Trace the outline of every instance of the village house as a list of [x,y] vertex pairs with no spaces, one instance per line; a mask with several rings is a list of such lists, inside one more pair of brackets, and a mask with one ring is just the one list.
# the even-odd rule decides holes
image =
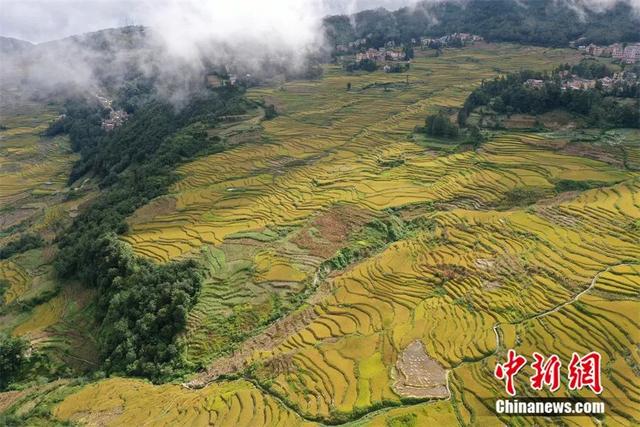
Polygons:
[[456,41],[458,41],[464,44],[469,43],[479,42],[484,40],[483,37],[476,35],[468,33],[452,33],[454,34],[447,35],[437,38],[421,37],[420,42],[423,47],[427,47],[433,44],[439,44],[443,46],[446,46]]
[[115,110],[113,107],[113,101],[107,98],[99,93],[94,94],[101,106],[109,111],[109,117],[102,120],[101,125],[102,128],[107,131],[111,131],[117,127],[121,126],[128,118],[128,114],[123,110]]
[[625,47],[620,43],[616,43],[609,46],[602,47],[594,44],[590,44],[586,46],[579,46],[578,49],[587,55],[601,57],[611,57],[622,62],[632,64],[640,61],[640,44],[632,44]]
[[426,46],[433,42],[435,39],[427,37],[421,37],[420,40],[421,45]]
[[590,80],[577,77],[574,76],[571,80],[568,81],[563,84],[563,89],[580,90],[590,89],[594,88],[596,84],[596,80]]
[[640,61],[640,44],[636,44],[634,45],[629,45],[624,49],[622,61],[627,63],[632,64]]
[[584,42],[587,40],[586,37],[581,37],[571,42],[570,41],[569,46],[572,48],[576,48],[577,45],[578,47],[578,49],[586,47],[583,45],[583,41]]
[[206,76],[206,83],[208,87],[212,88],[216,88],[220,87],[224,84],[222,80],[219,76],[211,74]]
[[588,55],[600,57],[610,57],[612,54],[612,48],[610,47],[604,47],[598,46],[594,44],[589,44],[591,45],[586,46],[584,50]]
[[377,49],[369,48],[364,52],[356,53],[356,61],[360,61],[368,59],[371,60],[376,61],[380,54],[378,50]]
[[386,48],[375,49],[371,48],[364,52],[357,53],[355,58],[357,62],[358,61],[366,60],[366,59],[378,62],[383,62],[388,60],[392,61],[403,60],[405,55],[403,51],[398,49],[384,49]]
[[638,80],[638,76],[636,73],[628,71],[620,71],[622,72],[618,72],[614,73],[613,77],[614,83],[620,83],[624,82],[634,84],[638,83],[639,84]]
[[615,81],[613,78],[609,77],[605,77],[598,80],[601,84],[603,89],[608,89],[612,87],[614,85]]
[[111,131],[120,126],[128,119],[128,115],[125,111],[121,110],[111,110],[110,113],[109,118],[103,120],[101,124],[102,128],[107,131]]
[[349,42],[348,45],[349,48],[357,48],[366,44],[367,40],[366,38],[360,38],[362,39],[358,39],[352,42]]
[[[237,83],[238,78],[235,74],[231,74],[226,78],[220,76],[215,74],[210,74],[206,76],[206,82],[207,86],[213,89],[231,85],[232,86]],[[249,77],[249,75],[246,76]]]
[[612,50],[612,57],[626,63],[632,64],[640,61],[640,44],[636,44],[628,45],[624,47],[620,44],[615,44]]
[[404,58],[404,52],[397,50],[387,50],[385,55],[386,59],[395,60],[400,60]]
[[622,59],[624,55],[624,49],[622,45],[618,43],[610,46],[612,50],[612,57],[616,59]]
[[529,79],[525,81],[524,85],[527,87],[535,89],[539,89],[544,87],[544,82],[543,80],[535,79]]

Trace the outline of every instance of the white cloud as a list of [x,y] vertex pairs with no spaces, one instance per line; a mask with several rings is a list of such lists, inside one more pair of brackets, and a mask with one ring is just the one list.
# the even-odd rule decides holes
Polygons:
[[151,25],[157,24],[170,26],[166,30],[179,30],[182,34],[185,30],[191,34],[205,30],[210,34],[224,35],[230,31],[256,34],[261,32],[270,35],[305,39],[323,15],[337,13],[352,13],[366,8],[383,7],[394,9],[416,2],[413,0],[154,0],[2,0],[0,11],[0,35],[14,37],[35,42],[46,41],[82,33],[132,24]]

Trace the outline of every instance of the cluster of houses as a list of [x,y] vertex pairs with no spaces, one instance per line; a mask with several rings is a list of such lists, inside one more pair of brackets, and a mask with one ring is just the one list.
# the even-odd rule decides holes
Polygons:
[[[407,45],[412,46],[427,48],[458,47],[475,42],[484,41],[483,37],[468,33],[455,33],[436,38],[423,37],[419,39],[412,38],[409,44]],[[361,50],[366,47],[368,41],[368,37],[358,39],[347,44],[338,44],[335,50],[339,53],[346,53]],[[394,41],[390,41],[385,44],[385,48],[393,50],[396,46]],[[373,49],[369,49],[367,52],[371,51]]]
[[112,100],[105,97],[99,93],[96,93],[96,97],[98,101],[102,107],[109,110],[109,117],[103,119],[101,123],[101,128],[107,131],[111,131],[120,126],[128,119],[128,115],[126,111],[122,110],[115,110],[112,105]]
[[206,76],[206,85],[212,88],[217,88],[227,86],[233,86],[238,83],[238,79],[237,75],[233,74],[229,74],[225,77],[222,77],[216,74],[210,74]]
[[[632,72],[617,72],[611,77],[606,77],[598,79],[585,79],[572,74],[565,70],[559,74],[563,90],[582,90],[593,89],[599,83],[603,90],[613,89],[615,85],[632,82],[637,82],[638,76]],[[537,79],[530,79],[525,81],[524,86],[529,88],[538,89],[544,87],[545,81]]]
[[128,114],[123,110],[113,110],[113,108],[110,112],[109,117],[102,120],[101,127],[107,131],[111,131],[120,126],[127,120]]
[[625,63],[632,64],[640,61],[640,43],[632,44],[625,46],[619,42],[608,46],[598,46],[594,44],[584,45],[579,46],[578,49],[588,55],[599,57],[611,57]]
[[391,61],[395,61],[404,60],[406,56],[402,49],[389,48],[383,48],[377,49],[369,48],[364,52],[356,53],[355,57],[356,61],[360,61],[368,59],[377,62]]
[[437,38],[421,37],[420,42],[421,46],[431,48],[435,47],[458,46],[478,42],[484,41],[483,37],[476,35],[468,33],[452,33],[454,34],[447,35]]
[[595,88],[597,80],[593,79],[586,79],[575,76],[571,76],[570,78],[562,82],[562,89],[567,90],[567,89],[572,90],[584,90],[591,89]]

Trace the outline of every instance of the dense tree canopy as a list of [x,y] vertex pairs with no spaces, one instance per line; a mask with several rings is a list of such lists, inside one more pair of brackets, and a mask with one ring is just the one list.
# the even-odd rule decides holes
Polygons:
[[426,118],[425,125],[426,123],[425,130],[427,135],[445,138],[457,138],[459,131],[457,125],[451,122],[446,114],[440,111],[438,114],[430,115]]
[[0,391],[2,391],[21,374],[26,365],[28,344],[25,340],[7,335],[0,334]]
[[557,73],[565,70],[574,75],[587,79],[598,79],[613,76],[614,72],[610,67],[594,58],[587,59],[584,59],[577,64],[573,65],[565,64],[557,68],[554,73]]
[[346,72],[351,72],[361,70],[369,72],[377,71],[378,67],[377,63],[373,60],[369,59],[364,59],[359,61],[349,62],[342,65]]
[[36,235],[27,233],[21,235],[18,239],[10,242],[4,247],[0,251],[0,260],[8,258],[18,253],[21,253],[41,246],[44,242],[41,236]]
[[[464,126],[470,113],[479,106],[488,106],[498,113],[504,114],[517,113],[540,114],[557,109],[562,109],[584,117],[589,126],[610,128],[621,127],[640,128],[640,101],[637,83],[628,88],[625,82],[621,93],[629,92],[632,96],[628,97],[614,96],[619,94],[615,86],[610,92],[606,92],[601,88],[586,89],[582,90],[563,89],[561,82],[557,77],[529,71],[524,71],[484,82],[480,88],[473,91],[466,100],[458,115],[459,123]],[[543,86],[539,88],[527,87],[524,83],[530,79],[544,80]]]

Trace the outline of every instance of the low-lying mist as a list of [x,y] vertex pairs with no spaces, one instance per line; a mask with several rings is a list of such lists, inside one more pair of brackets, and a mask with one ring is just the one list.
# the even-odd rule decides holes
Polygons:
[[[116,88],[133,78],[141,76],[153,82],[159,95],[178,105],[192,92],[200,89],[204,83],[204,75],[215,71],[232,73],[258,80],[279,74],[303,75],[312,62],[326,59],[333,46],[326,39],[322,20],[327,14],[340,13],[351,14],[363,9],[381,6],[393,9],[407,5],[411,13],[430,14],[433,6],[447,2],[453,2],[464,7],[470,0],[430,0],[419,2],[408,0],[285,0],[271,1],[237,0],[232,2],[217,0],[116,0],[112,1],[44,0],[28,1],[6,0],[5,11],[0,15],[1,31],[7,28],[11,35],[28,35],[30,27],[36,39],[60,32],[71,33],[75,30],[111,22],[116,26],[125,22],[142,24],[74,36],[35,45],[0,40],[0,95],[6,98],[8,92],[24,93],[44,99],[56,94],[65,94],[69,92],[88,93]],[[636,12],[640,10],[640,0],[550,0],[555,4],[573,8],[579,15],[607,10],[620,2],[630,5]],[[529,4],[527,0],[513,0],[524,7]]]
[[[134,15],[144,15],[144,24],[89,33],[34,45],[10,42],[5,39],[1,47],[0,84],[3,90],[26,91],[43,98],[54,94],[73,90],[79,92],[115,87],[137,75],[152,79],[160,95],[179,104],[184,97],[204,83],[204,75],[213,71],[251,75],[253,79],[280,72],[293,74],[301,72],[308,66],[310,57],[322,54],[325,46],[322,28],[322,18],[327,10],[323,2],[315,0],[286,0],[263,2],[248,0],[237,0],[233,2],[184,0],[143,0],[132,3]],[[56,1],[50,1],[48,6],[53,14]],[[122,2],[114,2],[118,10],[122,10]],[[101,7],[96,10],[104,12],[104,3]]]

